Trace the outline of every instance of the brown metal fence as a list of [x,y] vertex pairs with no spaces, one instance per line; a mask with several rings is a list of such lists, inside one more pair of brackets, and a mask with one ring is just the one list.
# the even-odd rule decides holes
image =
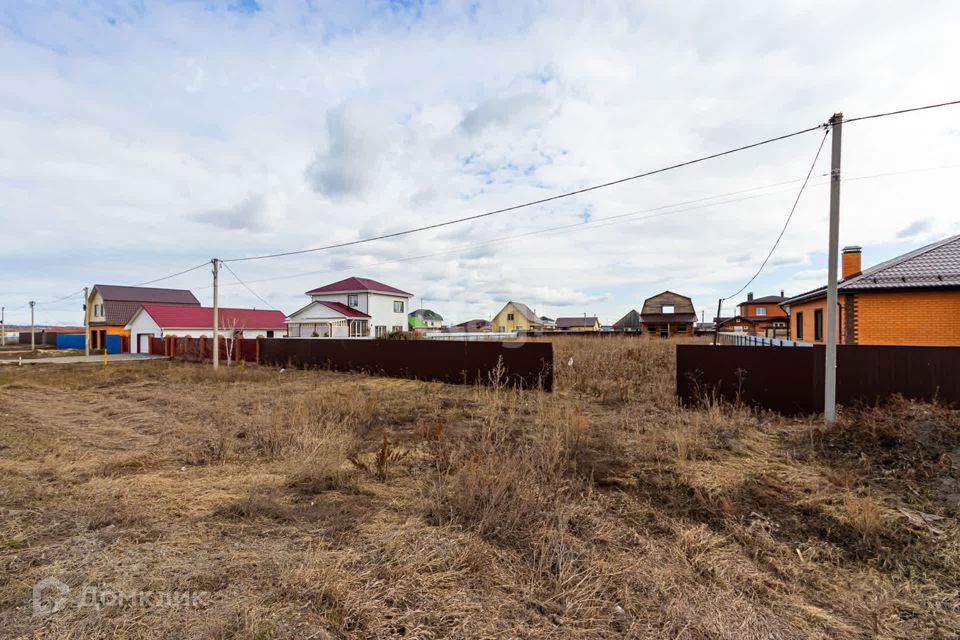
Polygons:
[[[162,338],[150,338],[150,353],[156,355],[162,355],[194,360],[211,359],[213,351],[213,338],[202,337],[196,338],[167,336]],[[232,341],[230,359],[236,362],[244,361],[254,363],[259,362],[259,340],[237,338]],[[220,357],[225,363],[228,358],[228,344],[225,338],[220,337]]]
[[[824,371],[824,347],[820,345],[811,348],[690,345],[678,345],[676,383],[678,397],[683,404],[694,404],[706,395],[716,395],[730,401],[741,401],[747,404],[788,414],[814,413],[823,411]],[[953,406],[960,406],[960,347],[934,347],[839,345],[837,359],[837,402],[846,406],[880,404],[898,394],[911,399],[940,401]]]
[[[378,375],[465,384],[489,384],[498,380],[507,385],[551,391],[553,387],[553,345],[548,342],[462,342],[456,341],[260,338],[235,340],[233,359],[263,364],[299,368],[321,368],[342,371],[360,371]],[[167,337],[151,339],[151,353],[196,360],[212,358],[212,339]],[[220,357],[226,360],[226,345],[221,337]]]
[[265,364],[298,367],[314,367],[345,371],[362,371],[378,375],[465,384],[486,384],[499,380],[509,385],[553,390],[553,346],[547,342],[485,342],[410,340],[371,340],[301,339],[261,339],[260,361]]

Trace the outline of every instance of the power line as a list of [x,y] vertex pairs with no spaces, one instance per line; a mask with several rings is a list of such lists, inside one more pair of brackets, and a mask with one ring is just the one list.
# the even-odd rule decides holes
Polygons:
[[[782,189],[745,197],[718,200],[721,198],[803,182],[803,177],[731,192],[610,216],[593,218],[589,221],[538,229],[518,234],[496,238],[481,242],[467,244],[440,251],[423,254],[413,254],[398,258],[367,264],[359,264],[337,269],[318,269],[246,281],[250,284],[272,282],[312,275],[334,274],[458,253],[482,247],[544,234],[561,233],[578,229],[589,230],[619,223],[623,219],[666,209],[676,209],[671,211],[636,218],[632,221],[645,220],[687,212],[694,210],[735,203],[784,192]],[[945,165],[933,167],[924,167],[870,174],[845,178],[846,182],[859,181],[925,171],[943,170],[960,167],[960,165]],[[819,186],[830,183],[826,181],[811,182],[808,186]],[[684,204],[706,203],[695,206],[684,207]],[[208,284],[204,289],[212,288]],[[820,177],[828,177],[828,173]]]
[[210,264],[209,260],[195,266],[164,277],[158,278],[145,282],[131,286],[140,287],[176,277],[194,271]]
[[782,239],[795,212],[801,197],[813,172],[830,130],[825,130],[819,146],[814,158],[789,213],[781,230],[773,245],[757,271],[739,290],[722,300],[730,299],[738,295],[744,290],[760,275]]
[[275,309],[275,307],[268,302],[254,291],[242,280],[239,277],[229,266],[221,261],[223,265],[243,287],[255,297],[265,304],[269,309]]
[[336,273],[422,259],[466,251],[476,248],[548,233],[552,233],[582,229],[592,229],[619,223],[624,219],[642,214],[671,209],[675,210],[644,216],[634,220],[644,220],[686,212],[697,209],[734,203],[782,192],[781,190],[738,198],[734,198],[676,209],[683,206],[726,197],[799,182],[803,179],[795,179],[707,197],[604,217],[594,218],[588,221],[532,230],[524,233],[501,237],[481,242],[464,245],[441,251],[424,254],[412,255],[365,265],[357,265],[340,269],[332,269],[314,270],[248,281],[252,283],[270,282],[310,275]]
[[960,105],[960,100],[954,100],[952,101],[932,104],[916,107],[906,108],[898,110],[850,118],[844,118],[842,123],[847,123],[890,116],[943,107],[955,105]]
[[80,290],[62,297],[51,300],[39,302],[35,302],[35,306],[41,306],[53,304],[57,302],[63,301],[74,297],[83,293],[83,289]]
[[538,205],[613,186],[688,166],[797,136],[824,128],[825,124],[812,127],[731,149],[634,175],[564,193],[507,207],[429,225],[357,240],[313,248],[223,260],[227,262],[250,261],[296,255],[350,246],[407,235],[479,219],[507,212]]

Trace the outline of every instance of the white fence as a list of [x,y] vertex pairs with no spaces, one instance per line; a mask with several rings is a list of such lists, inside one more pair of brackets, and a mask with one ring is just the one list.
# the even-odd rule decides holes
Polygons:
[[516,339],[519,333],[515,331],[513,332],[427,332],[424,334],[427,339],[436,340],[459,341],[491,341]]
[[777,338],[769,338],[736,333],[719,333],[718,338],[718,344],[741,346],[776,346],[799,347],[813,347],[811,343],[801,342]]

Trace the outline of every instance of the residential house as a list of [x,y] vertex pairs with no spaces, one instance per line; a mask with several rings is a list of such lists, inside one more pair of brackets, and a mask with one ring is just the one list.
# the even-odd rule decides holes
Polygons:
[[431,310],[421,308],[409,314],[408,322],[410,329],[439,330],[443,324],[443,319],[441,315]]
[[[883,345],[960,346],[960,234],[925,246],[864,270],[861,269],[862,249],[857,246],[846,246],[842,252],[841,269],[842,279],[838,285],[838,342],[843,344]],[[784,300],[781,304],[789,314],[792,340],[823,344],[826,336],[826,286]]]
[[539,319],[542,322],[544,330],[553,330],[557,328],[557,323],[555,319],[550,318],[546,316],[540,316]]
[[556,329],[566,331],[600,331],[601,327],[599,320],[596,316],[584,316],[580,317],[560,317],[556,319]]
[[642,331],[642,324],[639,312],[635,310],[631,310],[612,325],[613,330],[617,331],[638,333]]
[[494,317],[491,322],[492,330],[503,333],[504,332],[539,330],[544,329],[544,324],[540,319],[527,305],[517,302],[509,301]]
[[643,330],[647,334],[661,337],[688,336],[693,334],[693,325],[698,320],[691,298],[669,291],[665,291],[645,300],[640,313]]
[[[133,353],[149,353],[149,339],[170,336],[198,338],[202,337],[213,338],[213,308],[187,305],[171,305],[148,303],[141,306],[133,315],[125,327],[131,337],[129,351]],[[225,337],[255,338],[260,337],[280,337],[286,331],[285,316],[279,311],[220,307],[218,311],[218,324],[221,335]]]
[[288,337],[384,337],[390,333],[406,331],[408,327],[408,303],[413,294],[368,278],[352,277],[305,292],[311,299],[310,303],[287,317]]
[[755,298],[752,292],[748,293],[747,300],[738,305],[738,314],[731,318],[725,318],[719,323],[721,331],[740,333],[750,335],[774,338],[787,338],[788,332],[789,315],[780,305],[786,298],[781,290],[780,296],[772,295]]
[[483,319],[473,319],[449,327],[448,330],[452,333],[468,333],[491,332],[491,322]]
[[86,317],[90,333],[90,347],[95,350],[107,348],[107,335],[120,335],[120,342],[126,342],[131,334],[126,327],[135,313],[145,304],[174,305],[200,307],[200,302],[189,290],[109,285],[97,284],[92,289],[86,302]]

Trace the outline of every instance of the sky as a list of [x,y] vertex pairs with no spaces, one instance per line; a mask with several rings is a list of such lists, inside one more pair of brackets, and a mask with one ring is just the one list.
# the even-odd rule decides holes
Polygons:
[[[37,324],[81,324],[82,296],[57,300],[94,284],[140,284],[208,262],[342,243],[481,213],[629,176],[821,124],[837,111],[853,117],[960,98],[959,2],[448,2],[211,0],[194,2],[1,2],[0,13],[0,298],[8,323],[29,322],[28,300],[35,300]],[[220,305],[295,310],[307,301],[304,291],[353,275],[372,278],[416,294],[413,306],[434,309],[450,323],[492,316],[510,299],[550,316],[597,315],[608,325],[664,289],[689,296],[709,320],[723,297],[725,315],[750,292],[798,294],[826,282],[829,136],[783,238],[763,272],[746,291],[732,296],[756,273],[781,230],[825,134],[818,130],[787,140],[577,196],[389,240],[268,260],[233,262],[222,272]],[[864,267],[959,232],[960,106],[845,124],[843,134],[840,243],[861,245]],[[205,305],[213,300],[209,265],[153,285],[191,289]]]

